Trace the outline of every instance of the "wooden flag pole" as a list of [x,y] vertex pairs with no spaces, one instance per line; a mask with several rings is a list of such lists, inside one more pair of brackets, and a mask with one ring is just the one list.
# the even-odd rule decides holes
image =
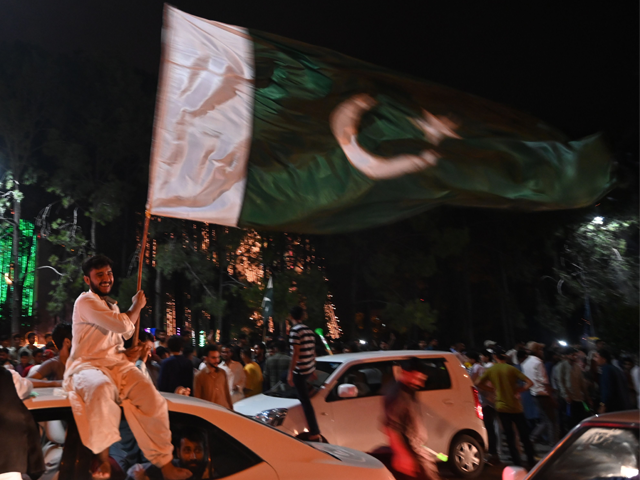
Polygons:
[[[149,224],[151,215],[147,209],[145,212],[145,220],[144,224],[139,257],[138,271],[137,286],[136,293],[141,290],[142,276],[144,261],[145,250],[147,241]],[[133,340],[133,345],[134,347],[138,345],[139,338],[140,322],[140,315],[136,323],[134,335]]]

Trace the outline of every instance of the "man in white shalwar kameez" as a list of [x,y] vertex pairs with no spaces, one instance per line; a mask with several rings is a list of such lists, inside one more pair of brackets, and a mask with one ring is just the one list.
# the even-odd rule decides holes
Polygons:
[[187,479],[192,472],[173,466],[171,435],[166,402],[150,381],[134,364],[140,354],[140,346],[125,351],[123,338],[128,339],[134,334],[135,324],[147,300],[141,290],[132,298],[133,304],[128,311],[121,313],[114,301],[107,297],[113,285],[112,261],[105,256],[97,255],[86,260],[83,265],[84,280],[91,289],[81,294],[75,302],[73,314],[73,338],[71,352],[66,368],[63,386],[67,390],[81,440],[98,458],[97,466],[93,472],[93,477],[97,479],[110,478],[109,447],[120,440],[119,427],[122,407],[127,421],[142,451],[148,460],[161,469],[165,479]]

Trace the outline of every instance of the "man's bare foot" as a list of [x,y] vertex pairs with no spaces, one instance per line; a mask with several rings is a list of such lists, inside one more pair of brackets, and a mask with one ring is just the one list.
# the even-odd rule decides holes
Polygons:
[[108,448],[103,451],[95,456],[91,466],[91,474],[93,480],[107,480],[111,478],[111,466],[109,462],[109,450]]
[[177,467],[170,462],[161,468],[162,473],[165,480],[184,480],[192,476],[192,472],[189,470]]

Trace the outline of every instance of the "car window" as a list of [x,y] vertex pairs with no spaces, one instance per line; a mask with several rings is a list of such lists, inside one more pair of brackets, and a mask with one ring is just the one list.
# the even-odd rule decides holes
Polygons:
[[421,360],[421,362],[426,365],[428,377],[424,387],[420,391],[425,391],[449,389],[451,388],[451,379],[446,366],[446,360],[443,358],[426,358]]
[[567,447],[549,459],[540,471],[536,473],[534,479],[561,480],[569,478],[573,480],[598,480],[606,478],[638,478],[638,453],[639,449],[638,434],[638,429],[599,427],[588,427],[574,436],[575,440]]
[[[316,379],[309,382],[309,395],[313,396],[329,377],[341,364],[341,362],[321,361],[316,361]],[[285,381],[280,381],[269,390],[263,392],[265,395],[284,398],[298,398],[296,388],[289,386]]]
[[[182,454],[183,467],[208,472],[208,478],[223,478],[244,470],[262,462],[262,459],[230,435],[200,417],[183,413],[169,412],[175,463],[180,464]],[[39,423],[43,437],[43,448],[47,471],[52,476],[59,471],[59,478],[72,478],[80,480],[88,476],[93,455],[81,442],[70,407],[32,410],[35,420]],[[139,448],[123,415],[120,425],[121,440],[109,448],[112,467],[112,480],[124,480],[131,468],[144,469],[150,480],[162,478],[160,470],[148,463]],[[191,464],[183,464],[188,458]]]
[[357,398],[385,395],[388,385],[394,381],[393,366],[395,362],[389,361],[385,362],[381,362],[361,364],[350,367],[339,379],[327,399],[327,401],[339,401],[350,400],[347,398],[340,398],[337,393],[338,387],[344,384],[351,384],[356,386],[358,393]]

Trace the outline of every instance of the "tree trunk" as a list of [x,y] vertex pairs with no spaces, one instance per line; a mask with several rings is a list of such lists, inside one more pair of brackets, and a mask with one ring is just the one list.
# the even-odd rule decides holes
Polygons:
[[94,256],[97,252],[96,235],[96,222],[94,218],[91,218],[91,243],[90,247],[91,251],[90,253]]
[[11,325],[12,333],[16,333],[20,332],[21,306],[21,288],[22,280],[20,274],[20,252],[19,248],[21,235],[20,228],[21,204],[15,197],[13,202],[14,210],[13,220],[15,221],[13,229],[12,252],[14,269],[13,273],[11,311],[12,312]]
[[165,321],[164,302],[162,291],[162,275],[159,269],[156,267],[155,289],[154,308],[154,320],[155,328],[160,329],[166,329]]

